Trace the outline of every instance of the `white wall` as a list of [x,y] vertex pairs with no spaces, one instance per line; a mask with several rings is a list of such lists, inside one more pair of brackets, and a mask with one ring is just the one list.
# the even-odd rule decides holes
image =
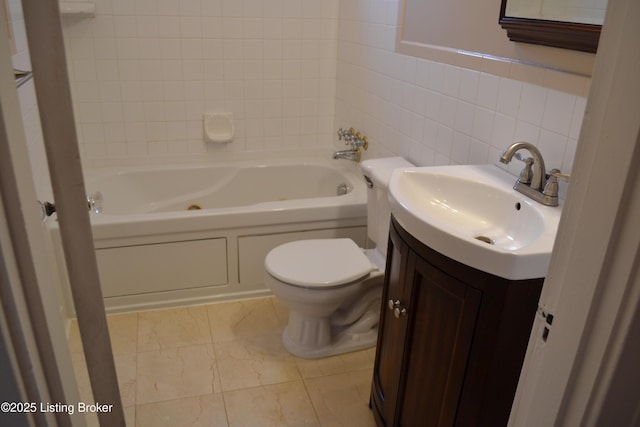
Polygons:
[[[428,165],[498,163],[498,154],[511,143],[520,140],[532,142],[540,148],[549,169],[554,167],[570,172],[587,98],[553,88],[568,86],[574,94],[588,78],[581,76],[556,74],[544,82],[538,68],[506,63],[491,65],[481,64],[480,70],[398,54],[394,51],[397,26],[398,0],[341,0],[340,17],[336,106],[336,128],[353,126],[369,136],[371,148],[365,156],[376,157],[398,154],[419,165]],[[515,175],[521,168],[520,162],[512,162],[510,169]]]
[[[526,63],[535,64],[551,69],[562,70],[590,76],[593,68],[594,54],[570,50],[551,48],[539,45],[510,42],[504,29],[497,22],[501,8],[501,0],[483,0],[471,2],[467,0],[403,0],[400,18],[401,33],[399,37],[402,39],[401,52],[415,54],[422,57],[418,49],[424,45],[432,45],[491,55],[498,58],[506,58]],[[417,47],[418,52],[410,52]],[[559,0],[552,0],[555,4]],[[511,0],[507,3],[511,5]]]
[[[239,152],[330,147],[334,131],[334,107],[338,13],[338,0],[136,0],[96,0],[96,18],[64,17],[63,24],[81,148],[85,160],[164,158],[226,159]],[[237,137],[229,146],[214,146],[203,143],[202,114],[206,112],[230,111],[234,114]]]
[[[226,160],[247,152],[265,156],[271,151],[340,146],[334,137],[336,128],[354,126],[371,138],[371,148],[364,157],[401,155],[420,165],[497,162],[497,153],[516,140],[529,140],[541,149],[549,166],[570,172],[590,78],[517,64],[498,64],[487,60],[481,67],[467,66],[463,57],[456,65],[398,54],[395,49],[399,0],[259,0],[231,1],[97,0],[96,18],[62,18],[83,159],[90,165],[157,158],[172,161],[188,159]],[[201,115],[204,111],[233,111],[238,131],[236,141],[227,146],[212,146],[203,142]],[[521,166],[514,161],[509,170],[516,175]],[[551,55],[563,55],[561,50],[548,48]]]

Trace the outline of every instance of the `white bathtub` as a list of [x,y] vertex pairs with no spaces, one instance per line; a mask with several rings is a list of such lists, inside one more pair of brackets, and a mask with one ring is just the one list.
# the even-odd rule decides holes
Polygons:
[[[97,169],[86,172],[86,188],[89,193],[100,191],[104,197],[103,213],[90,214],[105,304],[110,312],[268,295],[270,291],[263,286],[263,259],[270,249],[285,242],[308,238],[350,237],[363,247],[366,242],[366,187],[357,165],[345,161],[304,159],[270,162],[250,162],[219,166],[177,166]],[[50,221],[54,239],[60,245],[55,221]],[[348,193],[339,196],[346,186]]]

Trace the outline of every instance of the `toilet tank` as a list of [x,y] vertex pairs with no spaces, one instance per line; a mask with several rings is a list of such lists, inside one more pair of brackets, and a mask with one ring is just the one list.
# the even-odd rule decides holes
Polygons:
[[384,258],[386,258],[388,237],[391,214],[390,207],[388,200],[388,187],[390,178],[393,171],[398,168],[404,168],[415,166],[401,157],[391,157],[389,158],[382,158],[363,161],[360,166],[368,186],[367,195],[367,233],[368,239],[367,248],[376,248]]

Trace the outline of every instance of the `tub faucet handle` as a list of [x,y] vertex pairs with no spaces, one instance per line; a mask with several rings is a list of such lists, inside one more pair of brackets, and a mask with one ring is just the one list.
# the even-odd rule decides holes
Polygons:
[[[98,214],[103,211],[103,197],[100,191],[97,191],[93,193],[86,196],[88,210]],[[55,204],[47,201],[43,202],[39,200],[37,201],[40,213],[41,220],[45,221],[44,220],[51,215],[56,212]]]
[[369,149],[368,148],[368,137],[363,135],[359,132],[357,132],[354,140],[351,144],[356,147],[361,147],[365,150]]
[[355,129],[351,128],[347,130],[344,130],[340,127],[337,133],[339,141],[340,140],[345,140],[345,144],[349,144],[353,139],[355,135]]
[[94,192],[94,193],[87,195],[87,205],[89,210],[97,214],[101,213],[103,210],[103,204],[104,200],[102,195],[100,191]]

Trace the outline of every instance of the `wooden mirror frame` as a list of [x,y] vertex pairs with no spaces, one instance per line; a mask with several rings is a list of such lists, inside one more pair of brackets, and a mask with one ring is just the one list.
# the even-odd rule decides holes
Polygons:
[[513,17],[509,17],[505,16],[507,0],[502,0],[500,14],[499,23],[507,32],[510,41],[529,43],[575,50],[593,53],[596,53],[601,29],[601,25],[566,22]]

